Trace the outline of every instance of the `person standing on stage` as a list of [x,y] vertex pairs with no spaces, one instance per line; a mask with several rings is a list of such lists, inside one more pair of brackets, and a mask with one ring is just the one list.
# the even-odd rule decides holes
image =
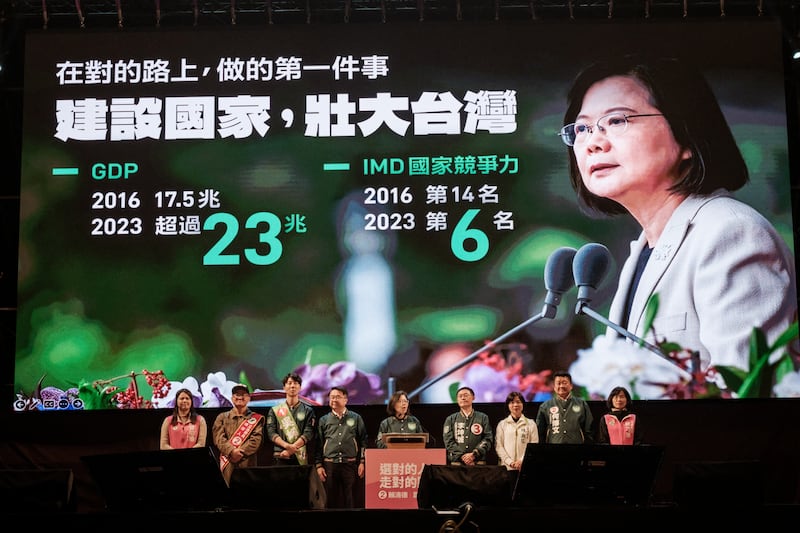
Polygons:
[[309,451],[316,436],[316,416],[313,408],[300,400],[299,393],[302,383],[302,378],[295,372],[286,375],[282,380],[286,401],[272,407],[267,415],[266,428],[268,440],[273,443],[273,462],[277,465],[305,465],[309,463]]
[[592,432],[593,416],[587,402],[581,398],[572,395],[573,385],[571,374],[565,371],[558,371],[553,374],[553,387],[554,393],[552,398],[540,404],[536,419],[540,439],[549,444],[579,444],[592,442]]
[[359,414],[347,408],[348,392],[345,387],[335,386],[329,390],[329,403],[331,411],[320,417],[318,425],[318,437],[315,461],[317,474],[324,484],[327,500],[326,508],[354,508],[354,492],[356,480],[365,477],[365,453],[368,437],[364,420]]
[[212,430],[214,443],[220,454],[220,466],[225,480],[229,484],[234,469],[248,467],[257,466],[257,453],[263,441],[264,416],[251,410],[248,406],[250,395],[248,387],[239,383],[232,388],[232,410],[220,413],[215,419]]
[[204,417],[196,412],[193,404],[194,399],[190,389],[182,388],[175,394],[175,405],[172,415],[166,417],[162,422],[160,434],[160,450],[166,450],[192,448],[201,448],[206,446],[207,434],[207,423]]
[[488,415],[473,408],[473,403],[475,396],[473,389],[464,386],[457,389],[456,398],[459,410],[446,418],[443,428],[443,440],[447,454],[448,464],[472,466],[486,463],[486,457],[493,445],[493,432]]
[[380,421],[376,443],[377,448],[387,448],[382,436],[387,433],[427,433],[418,418],[410,413],[409,407],[410,403],[407,393],[402,390],[398,390],[390,398],[387,404],[387,412],[389,416]]
[[608,396],[607,401],[608,412],[599,420],[597,442],[602,444],[627,445],[642,444],[642,436],[641,425],[636,414],[631,411],[631,395],[625,387],[617,386],[612,389]]
[[506,397],[506,405],[510,414],[498,423],[495,436],[495,450],[498,457],[499,464],[505,466],[507,470],[518,472],[521,468],[528,443],[539,443],[538,428],[534,420],[527,418],[524,414],[525,401],[521,392],[513,391]]

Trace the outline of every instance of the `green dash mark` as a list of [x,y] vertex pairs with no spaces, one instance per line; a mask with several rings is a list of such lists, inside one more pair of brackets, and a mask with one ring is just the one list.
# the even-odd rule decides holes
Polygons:
[[350,163],[325,163],[323,166],[323,170],[328,171],[343,171],[350,170]]
[[52,168],[52,176],[75,176],[79,174],[79,169],[74,167],[72,168]]

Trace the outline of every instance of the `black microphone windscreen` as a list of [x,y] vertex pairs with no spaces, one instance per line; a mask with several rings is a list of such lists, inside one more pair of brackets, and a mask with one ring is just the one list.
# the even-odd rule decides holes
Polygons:
[[588,243],[581,247],[575,255],[573,263],[573,274],[576,285],[581,286],[588,286],[596,288],[608,272],[611,262],[611,256],[609,251],[604,245],[596,243]]
[[564,293],[571,289],[574,285],[573,273],[572,270],[573,260],[577,252],[576,249],[569,247],[561,247],[551,253],[547,260],[544,270],[544,281],[546,290],[558,293]]

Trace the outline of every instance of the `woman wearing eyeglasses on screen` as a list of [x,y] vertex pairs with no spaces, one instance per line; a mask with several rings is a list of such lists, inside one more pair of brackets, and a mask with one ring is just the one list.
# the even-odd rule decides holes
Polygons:
[[[665,340],[699,352],[702,369],[723,365],[749,370],[749,340],[754,327],[762,328],[770,344],[797,318],[796,278],[792,252],[772,224],[754,209],[731,195],[749,181],[748,169],[711,88],[700,73],[677,59],[622,56],[589,66],[578,75],[568,93],[568,105],[559,135],[569,148],[570,179],[584,210],[603,215],[630,214],[641,227],[641,235],[632,241],[609,312],[609,320],[650,341]],[[657,292],[660,300],[653,331],[644,331],[647,301]]]

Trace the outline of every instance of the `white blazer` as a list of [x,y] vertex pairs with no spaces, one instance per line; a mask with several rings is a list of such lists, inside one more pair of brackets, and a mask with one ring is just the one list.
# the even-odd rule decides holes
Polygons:
[[523,415],[515,422],[510,414],[498,423],[495,435],[495,450],[498,456],[499,464],[505,466],[509,471],[511,462],[519,460],[523,460],[528,443],[539,443],[538,428],[534,420],[527,418]]
[[[677,343],[682,347],[699,351],[704,371],[710,364],[734,366],[749,370],[749,340],[754,327],[762,328],[770,344],[797,319],[796,274],[791,250],[769,221],[754,209],[721,189],[711,195],[689,197],[675,210],[653,250],[642,276],[633,301],[627,329],[651,343],[664,340]],[[623,315],[626,296],[634,275],[639,254],[647,244],[643,233],[630,246],[630,254],[622,268],[617,289],[609,310],[609,321],[619,324]],[[653,293],[659,293],[660,304],[654,323],[655,331],[643,331],[646,305]],[[609,327],[606,335],[617,336],[616,332]]]

